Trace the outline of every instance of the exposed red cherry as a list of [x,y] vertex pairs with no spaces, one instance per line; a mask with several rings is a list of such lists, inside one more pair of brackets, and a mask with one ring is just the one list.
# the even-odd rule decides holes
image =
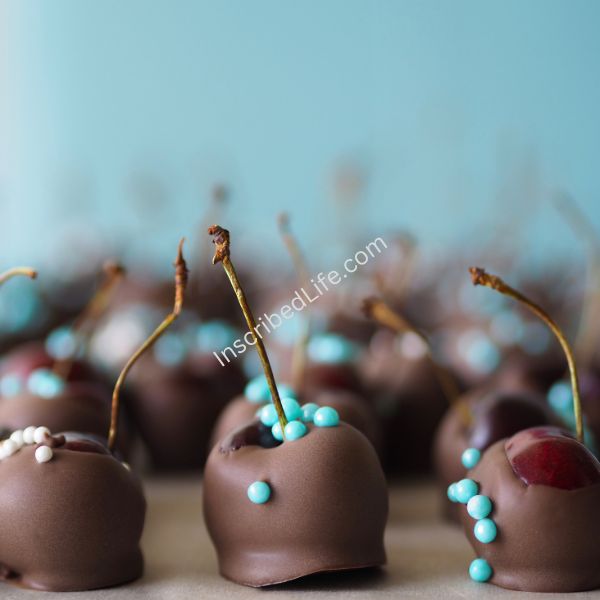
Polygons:
[[568,490],[576,489],[600,483],[600,463],[588,449],[570,434],[560,428],[547,426],[531,428],[520,432],[505,442],[506,454],[514,472],[526,485],[543,485]]

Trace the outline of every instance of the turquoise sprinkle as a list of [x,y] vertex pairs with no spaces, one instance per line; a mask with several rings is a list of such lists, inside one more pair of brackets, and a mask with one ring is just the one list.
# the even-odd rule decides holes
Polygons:
[[492,505],[490,498],[484,495],[475,495],[467,502],[467,513],[473,518],[478,520],[486,518],[491,513]]
[[342,336],[330,333],[315,336],[310,340],[307,350],[310,360],[316,362],[335,364],[345,363],[353,361],[357,357],[358,351],[357,346]]
[[282,397],[281,401],[286,417],[289,421],[299,420],[302,416],[302,410],[297,400],[292,397]]
[[75,353],[77,349],[77,337],[72,328],[63,326],[53,330],[46,339],[45,344],[46,350],[51,357],[58,360],[64,360],[72,357]]
[[259,375],[248,382],[243,393],[249,402],[256,403],[265,403],[270,401],[270,393],[266,379],[264,375]]
[[306,423],[314,422],[313,421],[314,416],[319,407],[317,404],[313,403],[307,403],[302,406],[302,420]]
[[220,350],[232,345],[239,335],[236,329],[224,321],[218,320],[211,320],[198,325],[195,332],[195,345],[198,350],[202,352],[211,352]]
[[483,518],[476,523],[474,527],[474,534],[477,540],[485,544],[489,543],[494,541],[497,535],[497,528],[495,522],[491,519],[487,518]]
[[[268,384],[264,375],[259,375],[248,382],[243,393],[249,402],[260,404],[269,402],[272,400]],[[289,398],[296,399],[296,395],[294,391],[291,387],[284,384],[281,384],[277,386],[280,398]]]
[[318,409],[314,415],[313,421],[316,426],[321,427],[336,427],[339,423],[339,416],[336,410],[331,407],[325,406]]
[[272,426],[271,430],[272,434],[275,439],[279,441],[283,441],[283,436],[282,432],[281,425],[278,421]]
[[278,420],[278,416],[274,404],[267,404],[260,409],[259,408],[260,420],[262,424],[268,427],[272,427]]
[[48,369],[42,368],[33,371],[29,376],[27,383],[27,387],[30,392],[44,398],[51,398],[59,394],[64,390],[65,382],[57,375]]
[[500,352],[494,343],[482,334],[473,339],[467,346],[465,352],[465,359],[473,370],[480,374],[488,374],[494,371],[500,363],[501,357]]
[[456,483],[455,492],[455,496],[458,502],[465,504],[474,496],[478,494],[478,484],[474,481],[470,479],[463,479]]
[[267,502],[270,498],[271,494],[271,490],[270,486],[266,482],[260,481],[255,481],[248,487],[247,491],[247,495],[251,502],[258,504],[263,504]]
[[[294,421],[302,417],[302,411],[299,404],[295,399],[286,397],[281,400],[285,415],[288,421]],[[272,427],[278,420],[278,416],[274,404],[270,403],[259,409],[259,417],[262,424],[268,427]]]
[[493,572],[491,567],[485,559],[481,558],[477,558],[470,563],[469,570],[469,575],[473,581],[483,583],[488,581],[491,577]]
[[12,374],[8,374],[0,379],[0,395],[6,397],[14,396],[22,392],[23,388],[23,383],[20,377],[16,375]]
[[182,363],[185,359],[187,354],[187,348],[182,336],[176,333],[165,333],[162,337],[157,340],[153,349],[154,356],[159,363],[165,366],[175,366]]
[[547,395],[550,406],[555,412],[564,417],[568,415],[569,419],[573,418],[573,409],[572,392],[570,384],[564,381],[559,381],[552,385]]
[[474,448],[468,448],[463,452],[461,457],[461,461],[463,465],[466,469],[471,469],[475,467],[479,461],[481,457],[481,453],[478,449]]
[[293,441],[301,438],[305,436],[308,431],[306,425],[301,421],[295,420],[287,423],[284,430],[285,434],[285,439],[289,441]]
[[450,501],[455,503],[459,501],[457,500],[456,495],[456,483],[453,483],[448,486],[447,491],[447,496]]

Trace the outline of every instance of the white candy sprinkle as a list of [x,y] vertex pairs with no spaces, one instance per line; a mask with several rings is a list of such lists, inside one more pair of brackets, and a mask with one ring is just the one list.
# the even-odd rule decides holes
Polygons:
[[123,462],[121,463],[123,467],[127,469],[129,472],[131,469],[130,465],[126,462]]
[[2,446],[4,456],[7,457],[12,456],[19,448],[13,440],[9,439],[5,441],[4,442]]
[[43,463],[47,462],[51,460],[53,456],[53,452],[51,448],[47,446],[41,446],[36,449],[35,454],[36,461],[39,463]]
[[50,432],[48,428],[46,427],[37,427],[34,432],[34,434],[33,439],[35,443],[41,443],[45,441],[46,437],[46,436],[50,436]]
[[24,440],[23,431],[21,430],[15,430],[10,436],[10,440],[12,440],[20,449],[24,444]]
[[34,435],[36,430],[36,426],[28,426],[23,432],[23,440],[25,444],[33,444],[34,442]]

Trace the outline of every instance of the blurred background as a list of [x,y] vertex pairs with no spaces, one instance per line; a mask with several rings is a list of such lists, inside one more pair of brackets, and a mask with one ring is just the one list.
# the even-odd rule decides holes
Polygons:
[[0,229],[3,265],[26,262],[55,270],[58,261],[78,259],[87,251],[107,255],[116,250],[168,270],[177,238],[195,235],[207,213],[213,186],[222,183],[232,192],[222,218],[236,233],[239,244],[276,234],[273,217],[283,209],[290,211],[301,239],[314,248],[335,221],[368,236],[391,229],[408,230],[428,248],[474,242],[499,229],[528,256],[542,258],[582,250],[552,205],[554,195],[566,190],[600,229],[600,197],[596,162],[600,152],[599,2],[592,1],[335,1],[178,1],[4,0],[0,4]]

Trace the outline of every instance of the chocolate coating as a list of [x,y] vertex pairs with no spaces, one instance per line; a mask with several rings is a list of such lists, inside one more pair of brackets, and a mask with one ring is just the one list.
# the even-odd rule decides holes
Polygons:
[[[233,433],[212,449],[205,470],[203,502],[206,525],[218,555],[220,572],[226,578],[241,584],[258,587],[282,583],[315,573],[363,568],[385,564],[386,559],[383,543],[383,535],[388,512],[388,500],[386,482],[375,451],[364,435],[343,423],[336,427],[320,428],[309,425],[309,431],[303,438],[268,449],[257,445],[259,430],[258,424],[250,424]],[[248,486],[255,481],[266,481],[273,493],[267,504],[255,505],[246,496]]]
[[544,397],[535,393],[504,391],[482,392],[482,390],[475,390],[465,397],[473,412],[473,425],[466,427],[458,410],[454,406],[448,410],[437,431],[433,451],[436,474],[439,482],[444,516],[452,520],[458,520],[458,505],[449,501],[446,492],[449,485],[465,477],[466,470],[461,461],[462,453],[468,448],[473,447],[483,451],[497,441],[529,427],[548,424],[555,425],[559,424],[558,420],[545,403]]
[[486,558],[493,570],[491,583],[510,589],[534,592],[572,592],[600,588],[600,547],[597,543],[600,535],[600,517],[597,512],[600,501],[600,483],[570,491],[542,485],[525,485],[514,473],[505,450],[505,440],[497,442],[486,451],[478,464],[467,476],[479,483],[480,492],[493,500],[493,510],[490,516],[496,523],[498,530],[497,538],[491,543],[483,544],[475,539],[473,532],[474,520],[468,516],[465,506],[460,506],[460,515],[468,538],[478,557]]
[[34,456],[36,446],[30,444],[0,462],[0,518],[3,524],[3,533],[0,539],[0,577],[7,582],[35,589],[55,591],[87,590],[123,584],[142,576],[143,559],[139,544],[144,522],[146,506],[141,485],[135,476],[111,455],[96,451],[79,451],[54,446],[52,460],[39,465]]

